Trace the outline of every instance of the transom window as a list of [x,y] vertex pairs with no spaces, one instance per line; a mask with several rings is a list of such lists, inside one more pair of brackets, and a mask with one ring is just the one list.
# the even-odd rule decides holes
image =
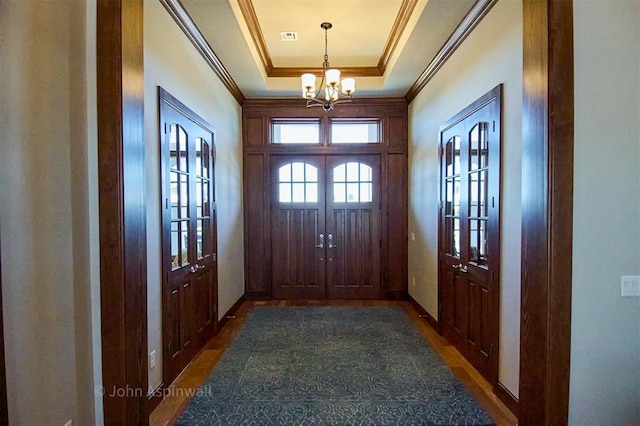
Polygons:
[[359,120],[332,120],[331,125],[331,144],[377,143],[381,143],[380,132],[380,124],[379,120],[369,119],[363,119]]
[[357,162],[349,162],[336,166],[333,170],[333,184],[334,202],[339,203],[361,203],[372,202],[372,168],[365,164]]
[[320,128],[319,121],[315,120],[274,120],[272,123],[272,143],[277,144],[319,144],[320,140]]
[[278,172],[279,192],[278,199],[280,203],[318,203],[318,170],[315,166],[301,162],[293,162],[280,167]]

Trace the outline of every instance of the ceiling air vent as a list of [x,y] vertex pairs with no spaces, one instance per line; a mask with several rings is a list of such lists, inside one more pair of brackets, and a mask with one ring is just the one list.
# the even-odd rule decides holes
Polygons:
[[298,41],[298,33],[296,32],[282,32],[280,33],[281,37],[281,40],[284,41]]

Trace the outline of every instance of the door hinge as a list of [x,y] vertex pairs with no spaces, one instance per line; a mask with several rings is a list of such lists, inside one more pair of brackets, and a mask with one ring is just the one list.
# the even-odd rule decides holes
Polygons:
[[492,358],[493,356],[493,349],[494,347],[492,343],[490,346],[490,350],[489,357]]
[[491,131],[495,132],[496,128],[496,123],[494,119],[493,124],[493,130]]
[[443,207],[443,201],[439,201],[439,202],[438,206],[439,204],[439,209],[442,209]]
[[492,208],[495,208],[495,197],[492,197]]
[[443,153],[443,149],[442,145],[439,145],[438,148],[438,153],[439,157],[442,157]]
[[165,209],[169,209],[169,199],[167,198],[165,198]]
[[212,261],[215,262],[217,261],[217,253],[213,253],[212,256]]
[[170,356],[172,355],[171,346],[170,342],[168,345],[167,343],[167,349],[166,347],[167,353],[167,355]]
[[167,123],[164,123],[164,132],[166,135],[167,131]]

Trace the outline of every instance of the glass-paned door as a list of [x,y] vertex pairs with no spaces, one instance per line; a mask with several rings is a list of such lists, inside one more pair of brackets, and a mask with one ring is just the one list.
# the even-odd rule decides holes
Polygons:
[[160,145],[161,151],[160,172],[162,183],[161,205],[162,221],[163,308],[162,313],[164,350],[161,356],[165,383],[170,383],[191,360],[209,338],[215,333],[217,324],[217,271],[214,164],[214,134],[206,125],[193,120],[197,115],[162,90],[160,96],[161,108]]
[[273,156],[271,165],[272,187],[271,239],[272,243],[272,280],[274,296],[278,298],[374,298],[380,295],[380,156],[333,156],[313,155],[295,156]]
[[494,98],[481,107],[475,107],[467,114],[462,113],[441,129],[440,136],[441,151],[440,166],[440,194],[441,200],[439,226],[439,314],[444,334],[469,360],[472,364],[490,380],[497,374],[497,355],[498,318],[499,288],[499,204],[500,178],[500,123],[499,98]]

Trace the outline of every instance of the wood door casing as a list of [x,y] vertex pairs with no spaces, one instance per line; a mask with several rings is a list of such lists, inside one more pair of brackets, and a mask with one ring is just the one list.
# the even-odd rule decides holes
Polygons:
[[440,131],[441,156],[440,165],[441,184],[440,188],[441,198],[439,228],[439,308],[442,332],[481,373],[492,383],[497,382],[499,317],[499,262],[500,252],[499,229],[500,207],[500,155],[501,135],[500,116],[501,86],[498,86],[443,125]]
[[160,111],[162,212],[163,324],[163,381],[168,386],[214,334],[217,328],[217,240],[215,195],[214,136],[210,125],[165,91],[159,89]]
[[[368,156],[332,156],[327,158],[327,220],[326,224],[327,246],[327,298],[380,298],[381,267],[380,269],[381,242],[380,156],[370,155]],[[336,193],[336,188],[343,185],[360,185],[359,191],[361,195],[369,195],[371,199],[343,200]],[[357,165],[359,170],[367,170],[368,176],[359,175],[357,183],[355,177],[349,178],[348,167]],[[342,170],[344,166],[347,175],[344,181],[336,176],[337,170]],[[364,184],[371,189],[370,194],[364,188]]]

